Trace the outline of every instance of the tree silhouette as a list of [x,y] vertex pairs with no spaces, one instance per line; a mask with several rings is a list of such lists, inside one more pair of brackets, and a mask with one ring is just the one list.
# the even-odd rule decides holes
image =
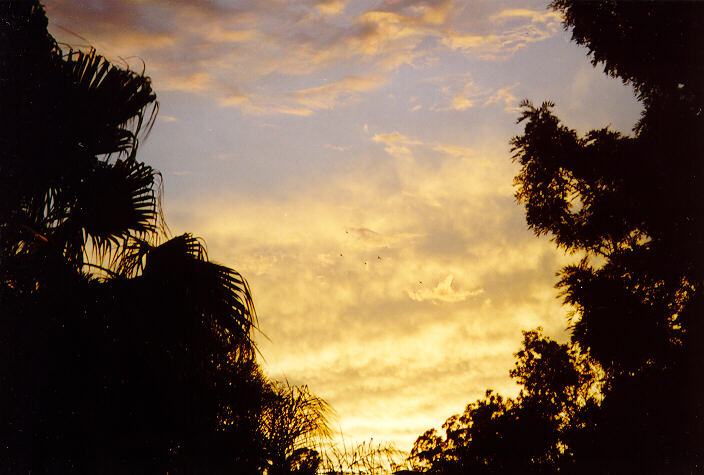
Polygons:
[[136,158],[139,140],[149,132],[158,107],[149,77],[115,66],[92,50],[63,52],[47,31],[47,19],[38,1],[14,0],[0,3],[0,108],[3,112],[0,146],[0,345],[3,351],[0,378],[3,388],[0,462],[10,472],[217,472],[235,467],[252,473],[263,468],[265,453],[261,423],[267,384],[255,361],[252,333],[257,320],[247,282],[236,271],[209,261],[202,242],[188,234],[170,238],[159,211],[159,173]]
[[484,397],[468,405],[463,414],[451,416],[443,425],[444,435],[440,435],[433,429],[426,431],[414,444],[410,459],[416,469],[442,473],[551,473],[556,472],[569,461],[570,455],[565,449],[565,441],[571,436],[570,425],[579,409],[594,398],[588,364],[567,346],[545,338],[539,329],[524,332],[523,347],[516,355],[516,364],[510,375],[523,387],[516,399],[505,398],[488,389]]
[[512,139],[513,157],[522,167],[515,180],[517,200],[525,206],[527,225],[538,235],[548,235],[559,248],[585,256],[579,263],[562,268],[557,286],[570,307],[571,349],[527,332],[512,376],[524,387],[516,401],[490,393],[444,424],[445,437],[430,430],[418,439],[411,458],[420,468],[444,472],[517,473],[562,471],[572,473],[693,473],[704,467],[704,411],[701,378],[704,369],[702,303],[704,225],[702,191],[704,115],[703,48],[704,4],[697,2],[636,2],[556,0],[550,6],[562,14],[575,42],[586,47],[594,65],[632,85],[644,108],[640,119],[628,137],[607,127],[582,136],[560,122],[550,101],[538,106],[524,100],[518,122],[525,126],[522,134]]
[[592,411],[591,432],[572,447],[579,463],[590,465],[598,470],[686,471],[702,465],[701,435],[704,422],[699,374],[703,366],[701,301],[703,236],[701,186],[703,148],[699,138],[704,131],[702,73],[704,5],[692,2],[594,2],[556,1],[551,6],[562,12],[576,42],[587,47],[595,65],[602,64],[607,73],[633,85],[645,109],[631,136],[624,136],[608,128],[594,130],[581,137],[558,121],[549,102],[537,107],[525,101],[519,121],[525,124],[524,133],[512,140],[514,158],[522,167],[516,179],[518,200],[525,205],[528,225],[538,234],[548,234],[560,248],[586,254],[581,263],[563,268],[559,284],[566,303],[575,308],[571,318],[572,341],[601,364],[605,375],[604,401]]

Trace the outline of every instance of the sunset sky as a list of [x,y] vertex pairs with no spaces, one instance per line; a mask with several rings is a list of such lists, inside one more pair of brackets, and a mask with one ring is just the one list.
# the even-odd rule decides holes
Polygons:
[[560,266],[574,258],[557,252],[547,238],[537,238],[526,228],[523,209],[514,201],[512,181],[518,167],[511,160],[509,139],[522,131],[516,123],[520,99],[552,100],[561,119],[580,132],[607,125],[628,133],[641,112],[630,88],[590,66],[585,50],[570,42],[558,16],[537,0],[44,0],[52,33],[58,40],[81,48],[91,44],[107,57],[141,71],[144,63],[158,95],[160,112],[151,134],[140,146],[140,158],[163,173],[165,218],[174,235],[188,231],[205,239],[211,259],[239,270],[251,285],[262,334],[256,336],[264,369],[270,377],[307,385],[336,409],[334,423],[348,441],[388,441],[408,451],[418,435],[458,412],[490,388],[509,395],[517,391],[508,376],[523,330],[542,326],[549,336],[565,341],[567,320],[553,285]]

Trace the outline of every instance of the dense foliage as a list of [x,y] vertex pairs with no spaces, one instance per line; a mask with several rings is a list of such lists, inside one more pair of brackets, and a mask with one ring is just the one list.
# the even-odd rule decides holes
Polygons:
[[592,368],[589,361],[564,344],[559,344],[543,336],[540,329],[524,332],[523,347],[516,355],[516,364],[510,374],[522,388],[516,399],[503,397],[488,390],[484,398],[468,405],[463,414],[451,416],[442,426],[444,435],[431,428],[418,438],[411,453],[410,460],[415,469],[446,473],[547,473],[556,471],[571,455],[564,450],[572,435],[572,424],[583,406],[596,404],[598,389],[591,377]]
[[[492,472],[515,472],[517,462],[523,471],[563,471],[597,473],[690,473],[704,469],[704,416],[701,377],[704,361],[702,352],[703,214],[702,184],[704,151],[701,138],[704,133],[704,83],[702,73],[704,5],[698,2],[634,2],[557,0],[550,7],[562,13],[575,42],[587,48],[594,65],[603,65],[605,72],[633,86],[644,110],[630,137],[607,128],[593,130],[582,137],[559,120],[550,101],[537,107],[525,100],[519,121],[525,130],[511,141],[515,159],[522,167],[515,181],[518,201],[525,206],[528,226],[538,235],[548,235],[559,248],[584,256],[579,263],[562,268],[559,284],[565,303],[571,306],[572,353],[592,362],[585,373],[565,356],[550,363],[558,373],[572,367],[580,380],[586,377],[592,383],[569,386],[575,375],[559,379],[565,392],[548,397],[552,404],[538,404],[555,386],[534,369],[549,363],[543,358],[511,373],[524,388],[516,402],[491,394],[445,424],[446,437],[428,432],[417,441],[413,456],[431,470],[450,472],[459,466]],[[517,428],[532,417],[531,428],[522,434]],[[579,397],[573,396],[576,388],[595,388]],[[518,363],[531,346],[526,340]],[[536,411],[515,416],[530,407]]]

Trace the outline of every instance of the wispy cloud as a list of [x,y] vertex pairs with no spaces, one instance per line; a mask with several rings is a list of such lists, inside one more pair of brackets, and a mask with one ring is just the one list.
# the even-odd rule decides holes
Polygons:
[[476,106],[478,102],[485,102],[488,94],[491,93],[481,89],[471,79],[463,85],[461,90],[453,95],[450,108],[454,110],[465,110]]
[[496,14],[491,16],[491,20],[499,23],[517,19],[528,19],[533,23],[541,23],[553,25],[561,22],[560,14],[554,11],[548,10],[540,11],[523,8],[519,8],[515,9],[509,9],[503,10]]
[[492,87],[484,87],[477,84],[469,73],[454,77],[450,77],[434,78],[433,82],[444,84],[441,91],[447,99],[446,104],[434,107],[437,110],[450,110],[463,111],[471,109],[488,107],[494,105],[503,106],[503,110],[508,113],[515,114],[518,108],[519,100],[513,92],[520,84],[516,83],[498,88]]
[[301,116],[310,116],[314,111],[308,107],[302,107],[290,101],[287,102],[274,99],[265,95],[251,94],[245,94],[238,92],[230,92],[229,95],[225,96],[220,99],[219,104],[224,107],[234,107],[240,109],[246,113],[257,115],[279,114]]
[[384,149],[389,155],[396,156],[402,156],[410,154],[409,146],[421,145],[420,141],[408,137],[398,132],[395,131],[390,133],[377,134],[373,136],[372,140],[377,143],[380,143],[384,145]]
[[512,114],[516,114],[519,109],[519,100],[512,92],[518,85],[517,83],[512,85],[501,88],[491,93],[483,105],[488,105],[497,104],[502,105],[505,111]]
[[448,274],[445,278],[438,283],[434,288],[422,288],[418,290],[409,291],[409,295],[413,300],[420,301],[429,300],[435,302],[440,301],[450,303],[460,302],[470,297],[481,295],[484,289],[471,290],[456,290],[453,286],[454,275]]
[[289,96],[295,103],[312,110],[332,109],[335,105],[353,100],[359,94],[379,87],[383,85],[383,81],[360,77],[345,77],[343,79],[320,86],[299,90],[289,94]]
[[449,31],[443,38],[443,44],[450,48],[474,54],[483,59],[496,60],[505,58],[515,53],[529,44],[544,40],[554,35],[560,30],[561,22],[559,15],[552,12],[545,12],[526,9],[507,9],[490,16],[489,20],[495,28],[495,32],[488,34],[475,34],[459,30]]
[[[210,96],[222,105],[239,108],[248,113],[303,115],[346,105],[356,98],[373,92],[393,79],[393,74],[404,65],[418,66],[435,59],[444,50],[495,60],[508,57],[528,44],[550,37],[558,31],[557,15],[526,9],[499,10],[488,8],[479,18],[467,12],[465,2],[446,0],[423,0],[387,1],[365,10],[342,0],[309,0],[299,1],[275,0],[222,3],[206,1],[164,3],[156,0],[110,0],[85,2],[79,10],[68,0],[47,0],[51,21],[64,28],[55,31],[67,41],[75,41],[77,37],[65,34],[65,30],[72,30],[114,57],[140,56],[145,60],[158,90],[175,90]],[[457,97],[456,108],[470,108],[471,96]]]
[[183,75],[170,75],[160,82],[160,89],[165,90],[178,91],[196,93],[202,92],[207,90],[211,87],[212,77],[208,72],[196,72]]
[[347,146],[329,144],[325,144],[325,148],[333,150],[340,152],[345,152],[347,151],[351,148]]

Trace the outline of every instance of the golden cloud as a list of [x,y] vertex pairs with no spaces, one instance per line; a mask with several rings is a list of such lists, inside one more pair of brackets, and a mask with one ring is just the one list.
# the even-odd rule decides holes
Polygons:
[[497,22],[507,21],[513,19],[528,19],[534,23],[539,22],[553,24],[559,24],[561,20],[560,14],[554,11],[547,10],[543,11],[539,11],[522,8],[520,9],[509,9],[503,10],[497,14],[491,16],[490,20]]
[[406,450],[427,427],[437,425],[488,387],[510,393],[516,388],[506,375],[520,342],[520,330],[542,324],[551,335],[563,335],[563,312],[552,288],[554,273],[564,259],[549,243],[534,238],[524,226],[521,209],[514,205],[510,183],[514,171],[507,157],[478,154],[463,144],[428,142],[396,132],[375,135],[372,143],[409,149],[401,161],[377,156],[368,166],[360,159],[351,171],[311,182],[301,191],[278,198],[253,198],[231,192],[174,204],[182,211],[171,227],[175,230],[195,229],[207,240],[210,255],[244,273],[252,287],[262,329],[271,341],[259,341],[269,375],[305,384],[334,405],[347,440],[390,439]]
[[446,85],[441,90],[442,94],[447,97],[449,104],[433,108],[436,110],[453,110],[462,111],[479,107],[487,107],[493,105],[502,105],[505,112],[515,114],[518,109],[519,100],[512,91],[520,84],[516,83],[499,88],[482,87],[475,82],[469,74],[464,74],[457,77],[447,77],[433,78],[431,82],[440,82]]
[[235,43],[253,40],[257,35],[256,30],[248,29],[244,30],[238,29],[226,29],[220,26],[217,26],[208,32],[206,38],[211,41],[219,43]]
[[463,86],[461,91],[455,94],[452,99],[451,108],[454,110],[465,110],[474,107],[479,99],[480,99],[488,93],[478,88],[474,81],[470,80]]
[[418,301],[430,300],[435,302],[439,301],[451,303],[460,302],[469,297],[477,296],[483,293],[483,289],[471,290],[456,290],[452,285],[454,278],[453,274],[448,274],[444,279],[437,284],[437,286],[431,289],[427,288],[422,288],[418,290],[407,292],[412,299]]
[[308,116],[314,113],[312,109],[283,103],[269,97],[252,94],[244,94],[236,92],[231,93],[227,96],[220,99],[219,104],[224,107],[235,107],[242,110],[243,112],[256,115],[281,114],[299,116]]
[[337,104],[348,101],[354,98],[356,94],[378,88],[383,85],[383,81],[360,77],[347,77],[340,80],[316,87],[300,90],[293,92],[289,95],[296,103],[308,108],[316,110],[325,109],[331,109]]
[[395,131],[394,132],[374,135],[372,139],[374,142],[384,144],[384,149],[389,155],[396,156],[405,156],[410,154],[409,146],[421,145],[422,143],[417,140],[409,138]]
[[512,85],[501,88],[492,93],[485,101],[484,105],[501,104],[503,105],[506,112],[514,114],[519,110],[519,100],[512,92],[518,85],[517,83]]
[[[491,60],[500,60],[512,55],[529,44],[542,41],[556,34],[560,29],[560,16],[553,12],[542,12],[525,9],[508,9],[500,12],[490,17],[490,21],[498,28],[500,32],[485,35],[469,34],[456,30],[448,31],[441,41],[449,48],[475,54],[481,58]],[[518,25],[505,29],[501,29],[509,20],[518,21]]]
[[168,90],[194,93],[195,92],[202,92],[208,90],[212,83],[212,78],[210,74],[206,72],[196,72],[182,76],[176,75],[167,75],[164,80],[160,81],[159,86],[159,90]]
[[315,7],[320,13],[327,15],[337,15],[341,13],[344,9],[346,4],[346,0],[319,0],[315,3]]

